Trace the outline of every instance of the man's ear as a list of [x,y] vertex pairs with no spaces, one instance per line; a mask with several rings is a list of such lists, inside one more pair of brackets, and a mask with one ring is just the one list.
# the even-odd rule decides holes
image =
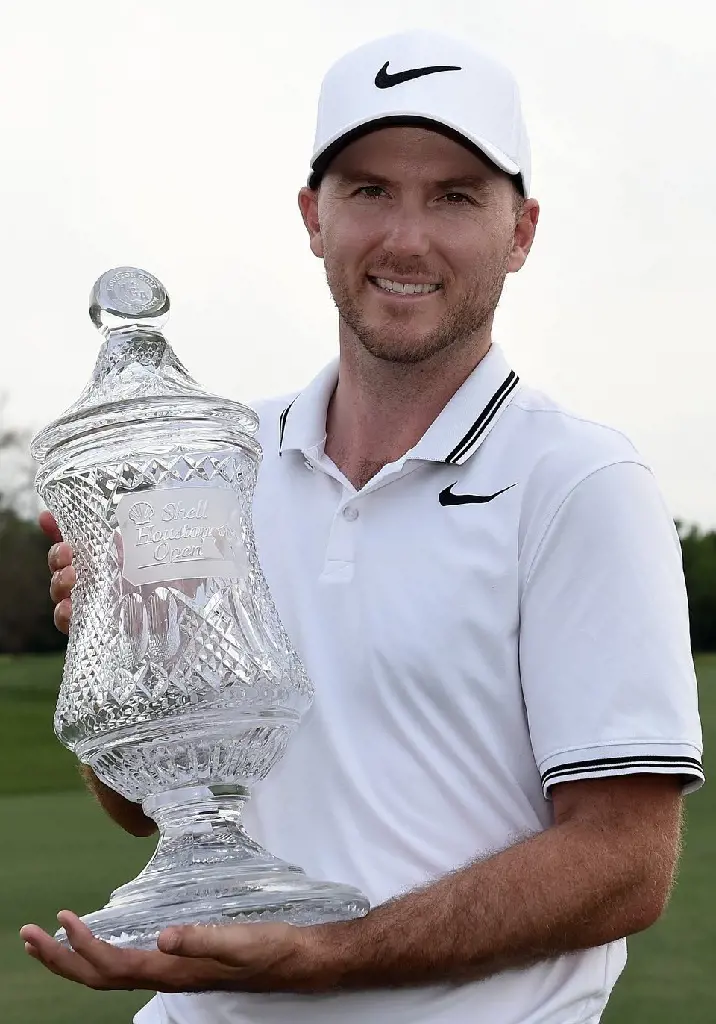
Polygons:
[[522,208],[521,214],[515,226],[514,241],[513,248],[508,259],[508,272],[515,272],[520,270],[526,261],[533,243],[539,218],[540,208],[537,200],[531,198],[526,200]]
[[305,187],[300,190],[298,197],[299,208],[305,225],[309,235],[311,250],[316,257],[323,258],[323,249],[318,210],[318,201],[319,191]]

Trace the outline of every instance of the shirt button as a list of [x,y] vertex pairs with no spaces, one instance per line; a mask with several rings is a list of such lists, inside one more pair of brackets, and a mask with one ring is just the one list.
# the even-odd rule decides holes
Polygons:
[[344,519],[350,522],[353,522],[358,519],[359,515],[359,510],[352,506],[346,506],[342,512]]

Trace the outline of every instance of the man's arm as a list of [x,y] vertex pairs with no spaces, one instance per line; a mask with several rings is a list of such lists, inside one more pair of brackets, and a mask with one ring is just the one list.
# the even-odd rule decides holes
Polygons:
[[21,928],[26,951],[56,974],[96,989],[144,989],[167,992],[231,990],[273,992],[322,992],[464,982],[601,944],[648,927],[658,918],[667,901],[679,852],[681,796],[674,776],[624,776],[615,778],[564,783],[554,787],[554,826],[484,861],[473,864],[423,888],[382,905],[357,921],[302,927],[279,924],[231,924],[220,928],[193,926],[165,929],[158,938],[158,951],[119,949],[97,939],[76,916],[67,912],[57,915],[73,946],[67,950],[36,924]]
[[156,823],[150,818],[144,814],[140,804],[128,800],[101,782],[88,766],[82,765],[80,769],[83,778],[88,788],[96,798],[103,810],[118,824],[126,831],[135,837],[148,837],[157,831]]
[[467,981],[605,943],[649,927],[661,915],[669,896],[680,849],[681,801],[679,781],[672,776],[633,776],[573,782],[553,787],[554,826],[494,856],[453,873],[424,888],[384,903],[361,920],[315,927],[307,950],[317,959],[313,976],[323,978],[318,990],[337,988],[357,989]]

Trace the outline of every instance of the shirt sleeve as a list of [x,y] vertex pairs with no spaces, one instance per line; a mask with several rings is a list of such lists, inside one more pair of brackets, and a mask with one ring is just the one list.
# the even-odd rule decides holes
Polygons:
[[678,535],[650,469],[633,461],[604,466],[582,480],[569,492],[545,529],[532,556],[521,593],[520,670],[533,750],[546,797],[554,784],[575,780],[641,773],[666,773],[681,776],[686,793],[703,784],[701,727],[690,637],[687,600]]

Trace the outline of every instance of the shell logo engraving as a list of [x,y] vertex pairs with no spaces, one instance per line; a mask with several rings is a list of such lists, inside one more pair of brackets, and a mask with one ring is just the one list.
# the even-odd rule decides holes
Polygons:
[[127,514],[127,518],[137,526],[145,526],[152,522],[155,512],[153,507],[149,502],[140,501],[131,506]]

